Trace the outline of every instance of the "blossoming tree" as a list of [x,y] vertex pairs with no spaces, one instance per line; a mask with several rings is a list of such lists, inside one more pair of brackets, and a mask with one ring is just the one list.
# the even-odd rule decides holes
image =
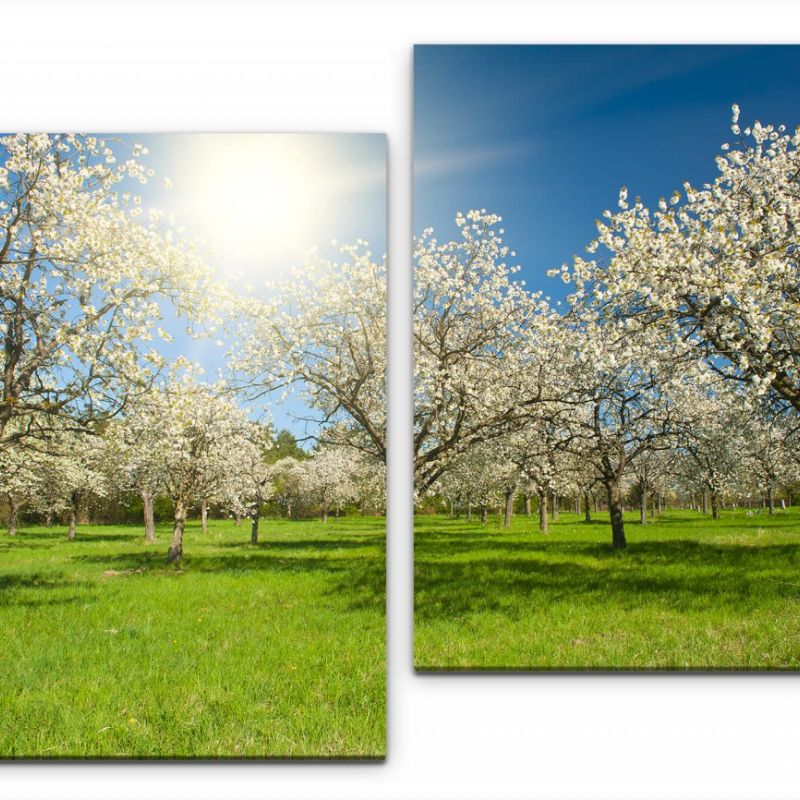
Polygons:
[[589,286],[596,298],[625,316],[631,330],[658,327],[662,335],[688,342],[712,371],[734,380],[747,382],[759,395],[770,391],[800,412],[800,304],[797,232],[800,227],[800,194],[797,187],[800,170],[800,129],[788,134],[784,127],[756,123],[742,130],[739,124],[739,108],[734,105],[732,127],[735,142],[724,144],[716,160],[718,176],[700,188],[687,183],[652,212],[639,198],[629,203],[627,188],[621,191],[618,212],[606,211],[596,240],[589,245],[590,253],[601,253],[603,258],[576,258],[572,265],[563,265],[562,274],[584,292]]
[[56,419],[77,428],[117,413],[129,397],[147,389],[163,359],[146,343],[154,337],[161,314],[159,302],[169,301],[181,312],[196,316],[210,310],[207,291],[211,275],[193,244],[170,225],[167,217],[154,209],[145,214],[137,189],[155,174],[142,163],[146,148],[107,139],[79,135],[17,134],[0,139],[0,324],[4,345],[0,353],[0,451],[26,437],[46,438]]
[[230,355],[232,369],[239,374],[241,391],[253,399],[297,389],[313,417],[313,423],[319,439],[324,440],[328,429],[334,428],[345,436],[348,446],[384,461],[386,457],[386,406],[384,385],[386,350],[386,260],[375,261],[365,241],[341,248],[342,260],[334,261],[318,258],[312,261],[290,281],[271,286],[270,295],[231,299],[234,309],[236,346]]

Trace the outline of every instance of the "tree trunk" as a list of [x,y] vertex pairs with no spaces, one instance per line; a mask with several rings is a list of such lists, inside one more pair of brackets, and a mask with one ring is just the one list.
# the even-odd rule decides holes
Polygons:
[[480,508],[481,508],[481,523],[485,525],[488,521],[488,508],[486,504],[482,504]]
[[472,504],[468,502],[467,506],[467,510],[466,517],[467,521],[471,521],[472,519]]
[[7,495],[9,506],[8,533],[11,537],[17,535],[17,529],[19,509],[19,505],[13,495],[9,494]]
[[627,547],[627,544],[624,531],[623,508],[619,483],[616,478],[610,478],[606,480],[607,497],[611,521],[612,531],[612,545],[614,549],[623,549]]
[[259,512],[260,508],[257,504],[251,513],[251,544],[258,545],[259,529]]
[[584,507],[584,521],[588,523],[591,522],[590,497],[589,492],[587,491],[583,493]]
[[240,512],[236,511],[234,516],[235,524],[236,526],[240,526],[242,521],[242,516]]
[[168,552],[167,559],[168,563],[172,563],[179,562],[182,558],[182,548],[185,526],[187,510],[186,504],[181,500],[177,500],[175,504],[173,533]]
[[204,497],[201,501],[201,529],[203,534],[206,534],[208,529],[208,508],[207,501]]
[[145,542],[150,543],[155,542],[154,503],[152,493],[142,490],[141,495],[143,503],[143,511],[145,531]]
[[547,491],[542,491],[538,493],[539,507],[539,528],[543,534],[548,534],[548,524]]
[[774,490],[770,485],[767,490],[768,512],[771,516],[775,513],[775,509]]
[[702,495],[702,512],[704,515],[708,513],[708,491],[704,487]]
[[600,505],[598,497],[596,493],[593,498],[594,504],[594,509],[595,513],[599,513],[600,509]]
[[525,500],[524,508],[524,512],[526,517],[531,517],[531,496],[529,491],[524,494],[524,502]]
[[506,489],[505,494],[504,519],[504,527],[508,528],[510,527],[513,510],[514,489]]
[[651,519],[654,519],[656,515],[656,505],[657,493],[652,493],[651,498],[650,515]]
[[720,506],[719,501],[719,494],[715,491],[711,491],[711,498],[712,518],[715,520],[719,519]]
[[553,491],[552,498],[552,517],[553,521],[558,521],[559,515],[559,499],[557,493]]
[[327,524],[328,520],[328,508],[324,507],[322,511],[322,515],[321,519],[324,524]]
[[647,524],[647,516],[646,499],[647,501],[646,493],[643,486],[640,483],[639,490],[639,500],[640,522],[643,525]]
[[69,523],[67,536],[67,540],[70,541],[74,540],[76,532],[78,509],[78,492],[72,492],[70,500],[69,517]]

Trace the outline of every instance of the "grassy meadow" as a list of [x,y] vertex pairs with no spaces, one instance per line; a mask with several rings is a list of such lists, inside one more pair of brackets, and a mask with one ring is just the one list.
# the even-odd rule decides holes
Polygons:
[[344,518],[324,524],[313,521],[261,520],[261,544],[249,545],[249,524],[212,520],[204,536],[197,521],[187,527],[183,564],[178,569],[165,564],[170,525],[159,525],[156,545],[146,545],[139,526],[79,526],[76,541],[66,542],[63,527],[31,527],[0,539],[0,755],[4,757],[341,757],[382,758],[385,752],[386,708],[384,518]]
[[772,670],[800,668],[800,508],[790,508],[768,516],[765,512],[723,511],[719,521],[692,511],[669,511],[643,527],[636,513],[626,514],[627,551],[612,551],[608,514],[597,514],[590,524],[577,515],[562,512],[546,536],[538,530],[536,517],[514,516],[510,530],[502,528],[498,518],[490,518],[488,524],[439,516],[415,517],[415,667],[420,670],[636,669],[695,670],[728,669]]

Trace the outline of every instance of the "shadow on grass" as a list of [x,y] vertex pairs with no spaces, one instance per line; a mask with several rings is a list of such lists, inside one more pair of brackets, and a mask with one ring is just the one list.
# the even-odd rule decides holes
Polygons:
[[[61,589],[90,587],[102,593],[104,586],[114,586],[117,582],[157,577],[181,579],[195,574],[245,578],[254,574],[273,575],[283,574],[316,575],[324,580],[321,591],[347,608],[382,608],[385,604],[385,536],[383,532],[332,529],[329,533],[314,533],[312,538],[270,539],[270,530],[262,530],[262,539],[256,546],[249,543],[249,530],[242,526],[241,541],[220,541],[212,535],[202,535],[199,525],[187,527],[184,559],[178,568],[165,562],[170,534],[159,527],[159,541],[145,546],[142,531],[137,527],[109,532],[87,530],[73,542],[67,542],[63,530],[37,529],[23,531],[8,542],[6,551],[50,548],[57,552],[60,565],[69,565],[82,570],[85,581],[60,572],[0,576],[0,605],[40,605],[63,602],[59,599],[47,600],[44,592],[33,592],[39,588]],[[120,546],[92,551],[85,546],[95,543],[112,543]]]
[[359,549],[378,546],[383,547],[385,540],[384,534],[357,534],[347,538],[306,539],[298,540],[270,540],[267,534],[261,534],[261,538],[256,545],[252,545],[248,539],[244,539],[240,542],[222,542],[213,544],[213,548],[226,549],[240,549],[244,546],[254,551],[293,551],[297,550],[330,551],[353,549]]
[[[326,595],[346,598],[347,609],[374,608],[385,604],[385,557],[382,549],[358,554],[353,548],[383,545],[383,536],[361,537],[360,543],[349,539],[325,541],[323,547],[315,540],[300,542],[264,542],[255,546],[245,543],[238,545],[240,552],[231,553],[227,542],[223,552],[192,551],[190,543],[179,567],[166,564],[166,545],[144,551],[109,554],[77,554],[70,557],[69,561],[86,565],[96,565],[102,572],[112,570],[116,573],[108,580],[140,579],[148,576],[179,577],[196,574],[246,578],[256,573],[262,574],[268,579],[269,575],[286,574],[317,574],[330,581]],[[347,555],[327,555],[335,550],[347,550]],[[318,557],[310,554],[316,551],[323,551]],[[215,544],[213,550],[220,546]]]
[[763,544],[704,542],[689,538],[630,542],[627,552],[617,552],[601,541],[564,541],[566,533],[553,540],[541,535],[528,541],[526,533],[497,535],[424,532],[418,529],[415,541],[415,603],[417,620],[441,620],[474,613],[500,611],[510,618],[529,612],[532,604],[570,603],[580,606],[600,605],[629,609],[652,603],[674,610],[738,609],[783,598],[800,598],[800,564],[800,544],[767,542]]
[[[0,607],[36,607],[67,604],[85,601],[94,595],[93,586],[90,582],[71,579],[62,574],[45,573],[19,574],[0,574]],[[67,595],[59,594],[53,597],[53,592],[63,592],[65,589],[79,592]]]
[[40,548],[57,546],[63,544],[67,546],[96,543],[100,542],[121,544],[135,542],[144,542],[144,530],[133,533],[118,533],[110,534],[93,532],[89,530],[83,531],[79,528],[74,539],[68,540],[66,530],[49,531],[45,532],[35,531],[21,531],[15,536],[5,536],[0,542],[0,546],[7,548]]

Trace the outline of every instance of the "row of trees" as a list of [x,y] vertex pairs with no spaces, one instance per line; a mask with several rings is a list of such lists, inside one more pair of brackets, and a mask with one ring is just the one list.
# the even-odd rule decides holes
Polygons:
[[[665,435],[656,447],[644,447],[630,454],[620,482],[620,506],[638,507],[640,522],[645,525],[656,510],[661,511],[667,504],[709,513],[717,520],[723,504],[748,507],[761,506],[772,515],[779,503],[791,502],[800,481],[800,464],[797,457],[797,431],[771,415],[749,414],[739,405],[732,408],[706,407],[704,418],[694,407],[681,419],[676,408],[672,435]],[[518,434],[473,447],[456,458],[419,504],[435,510],[443,503],[453,515],[478,513],[485,523],[491,510],[500,510],[508,527],[515,508],[521,507],[530,516],[534,499],[541,531],[548,532],[548,519],[557,520],[560,507],[584,514],[585,521],[592,521],[592,511],[608,506],[607,491],[588,442],[549,441],[545,435],[542,449]],[[699,405],[708,401],[708,397],[698,398]]]
[[625,495],[637,494],[643,509],[648,496],[709,497],[715,517],[724,497],[743,499],[763,495],[771,511],[777,489],[798,479],[800,401],[800,276],[797,259],[800,224],[800,133],[758,124],[741,131],[734,106],[733,141],[717,157],[718,178],[700,188],[687,184],[652,211],[622,189],[616,212],[605,212],[588,255],[551,272],[572,288],[563,308],[516,281],[498,217],[481,210],[456,217],[461,239],[440,244],[429,229],[416,243],[415,340],[415,462],[419,502],[433,493],[483,508],[501,494],[508,522],[516,493],[537,494],[542,527],[553,496],[585,497],[601,486],[610,515],[613,546],[626,547],[622,513]]
[[0,483],[7,508],[9,534],[15,535],[21,513],[40,517],[48,522],[67,516],[69,541],[75,537],[80,512],[91,507],[96,518],[136,496],[141,502],[145,541],[155,542],[155,506],[160,499],[168,500],[174,521],[167,560],[176,561],[182,557],[185,526],[190,511],[198,509],[205,533],[210,508],[224,516],[250,519],[250,541],[258,543],[260,518],[268,501],[276,502],[288,517],[315,510],[326,523],[329,515],[352,503],[366,513],[382,512],[384,476],[381,466],[346,448],[322,447],[308,454],[296,445],[291,433],[274,436],[270,427],[252,420],[235,404],[222,386],[206,384],[187,375],[151,390],[120,416],[87,433],[65,429],[48,437],[46,448],[8,448],[0,468]]

